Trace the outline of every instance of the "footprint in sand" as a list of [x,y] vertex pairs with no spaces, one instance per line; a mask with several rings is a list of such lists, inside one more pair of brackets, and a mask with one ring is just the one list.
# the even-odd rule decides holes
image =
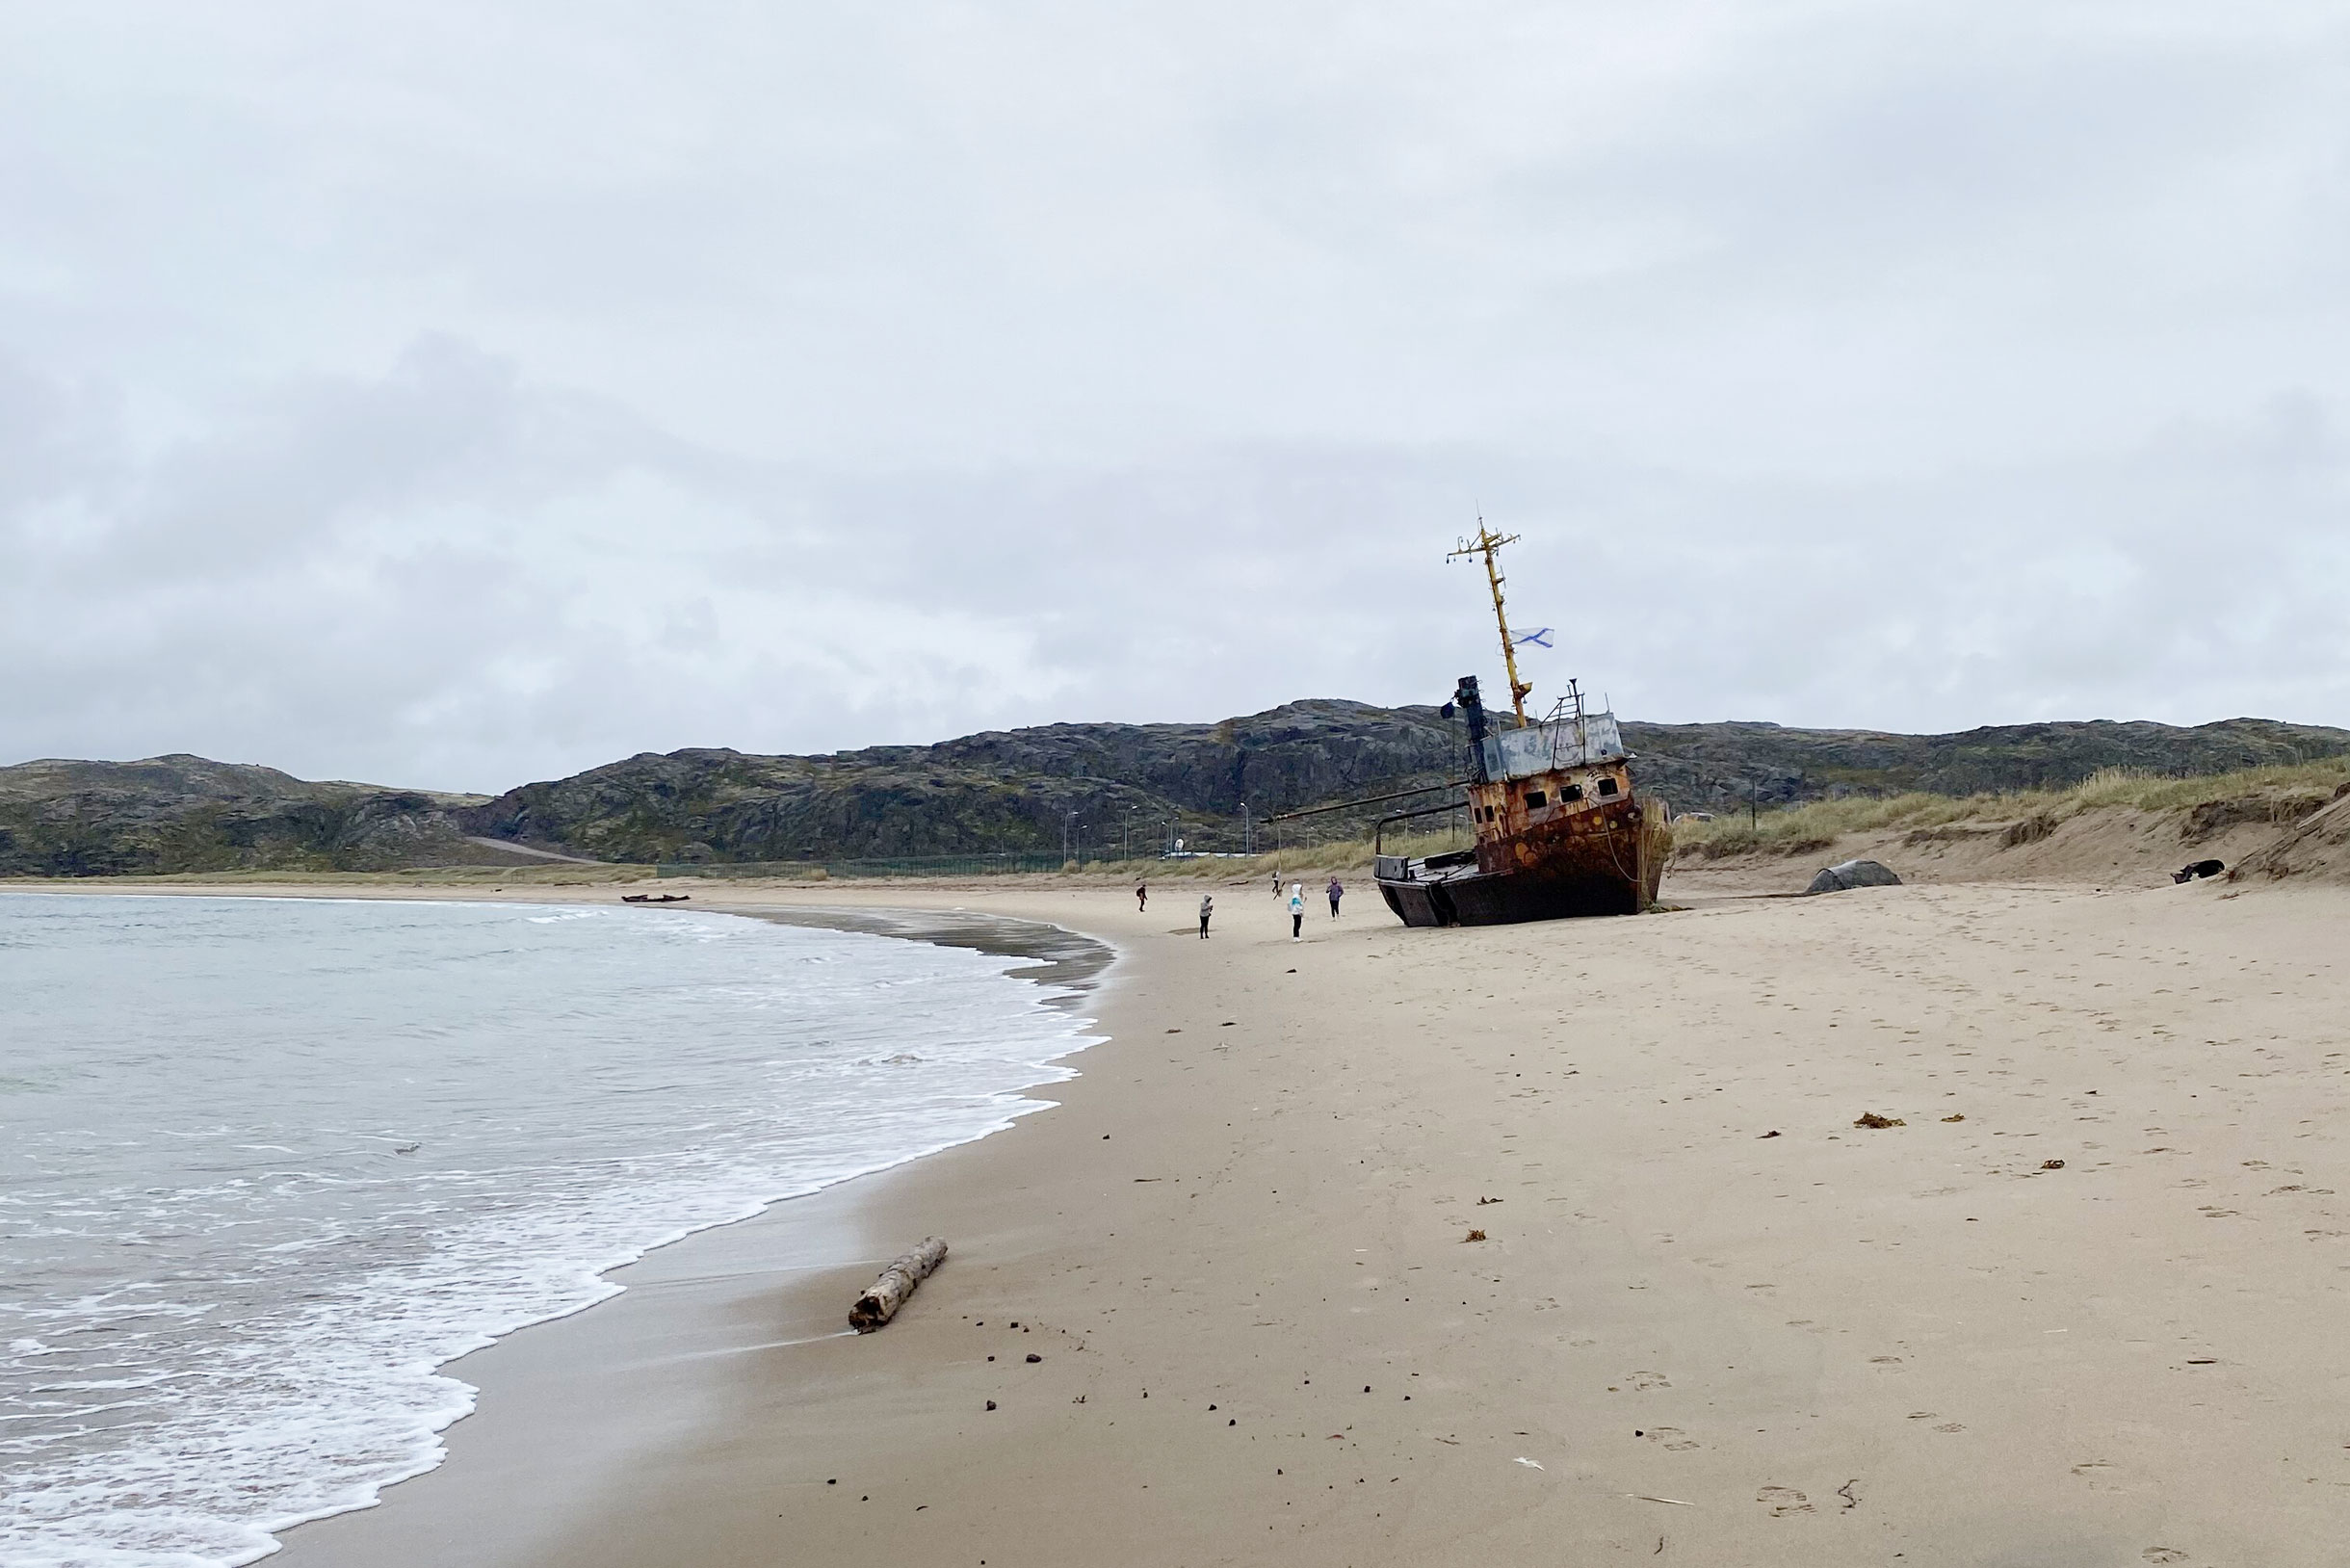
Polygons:
[[1934,1429],[1941,1432],[1949,1433],[1963,1432],[1966,1428],[1962,1423],[1948,1423],[1937,1425]]
[[1781,1517],[1813,1512],[1805,1493],[1791,1488],[1777,1486],[1765,1486],[1758,1490],[1758,1502],[1770,1504],[1772,1517]]
[[1649,1441],[1660,1443],[1667,1451],[1684,1451],[1698,1450],[1703,1445],[1687,1437],[1681,1429],[1666,1427],[1648,1428],[1645,1435]]
[[2146,1562],[2159,1564],[2172,1564],[2187,1560],[2188,1554],[2178,1549],[2160,1546],[2144,1549],[2141,1555]]
[[1629,1375],[1625,1384],[1635,1391],[1671,1387],[1669,1380],[1663,1373],[1640,1370]]

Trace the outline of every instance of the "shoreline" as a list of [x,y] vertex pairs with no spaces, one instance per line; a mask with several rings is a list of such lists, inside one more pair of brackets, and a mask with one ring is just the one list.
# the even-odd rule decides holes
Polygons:
[[[894,1182],[956,1153],[1016,1133],[1037,1116],[1061,1108],[1084,1070],[1068,1064],[1110,1048],[1115,1038],[1096,1032],[1050,1060],[1070,1074],[1024,1085],[1005,1126],[766,1204],[755,1213],[681,1235],[601,1275],[617,1289],[570,1313],[523,1326],[438,1370],[475,1389],[474,1409],[441,1432],[445,1451],[437,1465],[382,1487],[375,1503],[280,1529],[272,1563],[409,1564],[429,1540],[434,1562],[532,1560],[579,1507],[580,1466],[611,1475],[646,1457],[631,1435],[646,1427],[647,1404],[662,1407],[649,1424],[666,1430],[715,1398],[711,1380],[734,1359],[861,1337],[846,1326],[847,1304],[914,1236],[894,1241],[870,1211],[887,1205]],[[1053,992],[1046,1005],[1072,1009],[1107,993],[1126,953],[1112,940],[1036,916],[881,898],[849,904],[776,905],[752,889],[752,898],[699,905],[699,911],[951,946],[1033,962],[1005,972]],[[662,1370],[666,1387],[628,1390],[629,1416],[588,1427],[597,1441],[570,1445],[523,1483],[535,1498],[569,1501],[518,1511],[511,1464],[495,1456],[515,1445],[543,1452],[547,1427],[578,1428],[547,1406],[565,1402],[561,1367],[579,1358]],[[579,904],[617,893],[615,886],[555,900],[486,895],[483,902]],[[483,1424],[486,1404],[529,1401]],[[614,1310],[634,1299],[626,1321]]]
[[[1074,1017],[1065,1048],[1034,1062],[1035,1077],[997,1095],[1003,1117],[982,1131],[755,1203],[735,1216],[696,1222],[651,1242],[618,1264],[595,1271],[598,1294],[502,1332],[431,1369],[461,1390],[462,1410],[431,1430],[432,1452],[412,1467],[374,1485],[371,1501],[329,1507],[267,1527],[273,1544],[234,1561],[250,1562],[280,1557],[294,1530],[379,1508],[391,1492],[437,1473],[450,1462],[449,1437],[474,1416],[485,1392],[465,1371],[516,1337],[571,1322],[620,1298],[629,1287],[623,1276],[667,1277],[675,1270],[649,1267],[663,1255],[720,1231],[755,1223],[788,1205],[804,1204],[848,1186],[874,1181],[959,1146],[1010,1131],[1024,1118],[1055,1107],[1046,1094],[1075,1078],[1074,1060],[1102,1042],[1087,1018]],[[1120,955],[1114,947],[1063,927],[957,909],[830,909],[703,905],[695,912],[969,950],[1014,962],[1003,975],[1039,987],[1043,1007],[1074,1015],[1104,982]],[[482,902],[528,908],[601,906],[613,889],[581,889],[587,897],[517,898],[503,891],[458,900],[439,899],[426,889],[359,893],[334,888],[218,888],[200,885],[126,887],[84,883],[11,890],[29,895],[312,900],[321,902]],[[763,1258],[759,1271],[784,1277],[821,1262]],[[786,1236],[811,1229],[803,1223],[776,1226]],[[838,1229],[829,1219],[815,1230]]]
[[[1917,886],[1811,900],[1720,900],[1667,917],[1407,934],[1374,905],[1292,945],[1271,902],[1219,888],[1216,941],[1192,940],[1187,903],[1144,919],[1119,891],[840,888],[743,891],[767,904],[981,908],[1100,934],[1128,955],[1099,998],[1099,1044],[1047,1114],[651,1253],[600,1309],[517,1332],[461,1365],[483,1395],[437,1470],[285,1537],[287,1561],[337,1568],[419,1561],[495,1568],[849,1561],[878,1550],[939,1562],[1434,1564],[1485,1555],[1755,1564],[2327,1561],[2350,1513],[2350,1453],[2336,1427],[2350,1354],[2327,1329],[2350,1266],[2348,892],[2325,888]],[[839,1320],[875,1266],[927,1231],[955,1250],[889,1329],[858,1338]]]

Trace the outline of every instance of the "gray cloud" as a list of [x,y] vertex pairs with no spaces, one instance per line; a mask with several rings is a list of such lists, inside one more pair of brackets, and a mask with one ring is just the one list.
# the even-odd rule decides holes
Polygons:
[[132,756],[180,747],[326,774],[485,789],[681,744],[821,749],[1061,718],[1210,718],[1316,693],[1426,701],[1493,658],[1472,580],[1438,561],[1476,506],[1527,537],[1511,560],[1513,605],[1562,632],[1537,681],[1578,673],[1637,716],[1944,728],[2042,716],[2350,719],[2344,274],[2350,25],[2320,5],[1583,7],[916,6],[864,13],[507,5],[18,12],[0,28],[0,752]]

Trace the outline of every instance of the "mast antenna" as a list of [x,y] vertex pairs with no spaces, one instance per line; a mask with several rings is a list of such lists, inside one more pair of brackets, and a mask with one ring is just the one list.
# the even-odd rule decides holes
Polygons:
[[1515,643],[1506,620],[1503,590],[1505,579],[1500,568],[1498,552],[1501,546],[1518,542],[1519,536],[1497,536],[1485,525],[1479,510],[1477,516],[1478,530],[1475,540],[1462,538],[1457,549],[1448,554],[1447,561],[1469,556],[1480,556],[1486,567],[1514,709],[1521,727],[1527,723],[1525,700],[1533,688],[1520,679],[1514,649]]

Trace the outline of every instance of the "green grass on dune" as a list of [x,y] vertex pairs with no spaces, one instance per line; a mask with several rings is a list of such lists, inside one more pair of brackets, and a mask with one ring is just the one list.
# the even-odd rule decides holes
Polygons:
[[1762,813],[1750,823],[1745,814],[1726,814],[1710,823],[1684,817],[1674,823],[1676,854],[1708,859],[1744,853],[1802,853],[1824,848],[1844,835],[1894,831],[1916,832],[1946,827],[2007,828],[2018,845],[2047,836],[2062,823],[2088,812],[2125,809],[2145,812],[2169,812],[2226,806],[2237,808],[2236,820],[2291,820],[2350,784],[2350,759],[2337,758],[2309,763],[2259,767],[2217,774],[2179,777],[2123,769],[2104,770],[2071,789],[1948,797],[1917,793],[1819,801]]

